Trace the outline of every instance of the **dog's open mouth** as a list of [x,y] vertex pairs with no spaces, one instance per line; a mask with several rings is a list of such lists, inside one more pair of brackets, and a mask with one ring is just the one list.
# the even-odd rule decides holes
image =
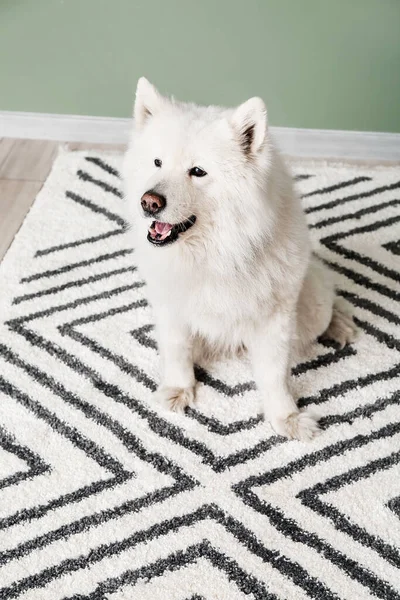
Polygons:
[[196,220],[196,216],[192,215],[191,217],[180,223],[174,224],[166,223],[158,221],[153,221],[148,231],[147,240],[153,244],[159,246],[169,244],[176,241],[180,235],[186,232],[189,228],[193,226]]

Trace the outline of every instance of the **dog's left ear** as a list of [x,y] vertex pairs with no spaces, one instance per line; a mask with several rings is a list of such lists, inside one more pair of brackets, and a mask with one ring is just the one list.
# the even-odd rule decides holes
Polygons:
[[138,82],[136,92],[136,96],[134,110],[135,125],[138,130],[142,128],[148,119],[150,118],[160,110],[165,100],[155,87],[145,77],[141,77]]
[[231,119],[232,124],[238,136],[239,142],[245,154],[250,155],[255,154],[262,149],[265,140],[267,128],[267,112],[266,107],[262,99],[258,97],[253,97],[235,109]]

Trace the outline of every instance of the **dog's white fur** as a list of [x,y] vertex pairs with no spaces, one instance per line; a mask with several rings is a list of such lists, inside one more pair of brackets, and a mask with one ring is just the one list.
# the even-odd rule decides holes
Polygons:
[[[126,198],[134,233],[135,257],[148,286],[148,295],[154,311],[157,337],[162,361],[162,383],[156,395],[173,410],[181,410],[195,400],[194,361],[245,348],[249,351],[255,379],[261,394],[265,414],[278,434],[303,440],[311,439],[318,431],[317,422],[310,413],[298,410],[290,389],[290,365],[304,348],[333,325],[334,337],[344,343],[352,340],[354,327],[334,305],[334,292],[329,271],[311,256],[307,226],[300,202],[294,191],[292,181],[268,134],[266,108],[261,98],[253,98],[236,108],[202,107],[165,98],[145,79],[141,78],[138,83],[134,113],[134,129],[123,167]],[[175,242],[164,247],[155,247],[146,239],[151,220],[144,217],[140,202],[142,195],[156,186],[167,199],[167,205],[158,219],[164,222],[179,223],[195,214],[197,222]],[[201,178],[188,176],[189,170],[195,166],[203,168],[208,174]],[[154,158],[162,159],[162,168],[154,166]]]

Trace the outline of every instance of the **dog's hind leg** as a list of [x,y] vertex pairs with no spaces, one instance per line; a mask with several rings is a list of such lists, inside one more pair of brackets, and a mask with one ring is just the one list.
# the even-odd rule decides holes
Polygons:
[[307,346],[319,337],[330,339],[338,343],[342,347],[356,340],[357,328],[344,301],[336,296],[334,286],[332,272],[313,256],[302,287],[297,306],[297,325],[296,336],[297,346],[293,355],[295,361],[300,359]]
[[332,274],[316,257],[312,257],[300,293],[297,304],[297,317],[295,337],[296,342],[293,348],[292,359],[296,362],[301,359],[308,348],[320,336],[327,330],[332,318],[332,313],[335,296],[334,284]]
[[358,329],[341,298],[336,298],[333,305],[331,321],[325,332],[322,335],[323,338],[331,339],[339,344],[341,348],[355,341],[357,337]]

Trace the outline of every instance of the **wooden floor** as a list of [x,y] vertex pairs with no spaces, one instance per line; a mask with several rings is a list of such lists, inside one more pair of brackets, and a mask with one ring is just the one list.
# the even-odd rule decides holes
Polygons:
[[[35,198],[41,188],[49,173],[53,162],[57,154],[59,145],[63,142],[0,138],[0,262],[4,256]],[[98,144],[70,143],[64,145],[72,150],[100,149],[105,150],[123,150],[124,146]]]

